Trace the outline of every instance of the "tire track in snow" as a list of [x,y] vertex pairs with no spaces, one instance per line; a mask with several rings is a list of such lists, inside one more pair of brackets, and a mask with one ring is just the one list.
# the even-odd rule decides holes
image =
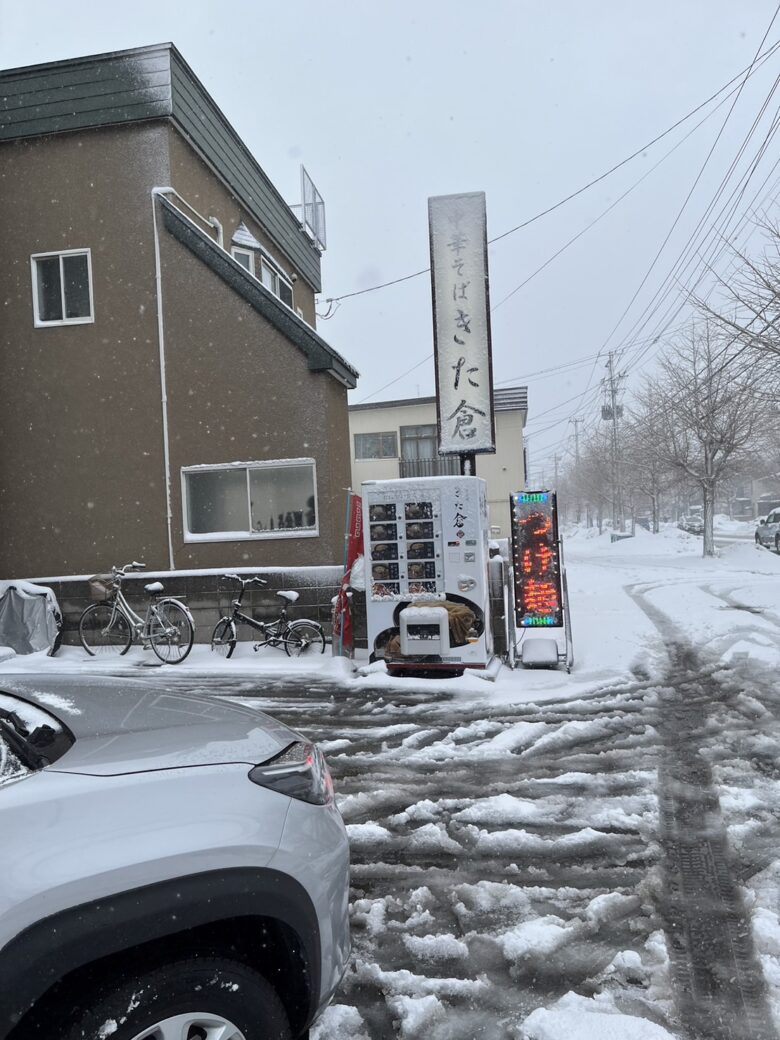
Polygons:
[[660,838],[664,852],[665,893],[660,902],[673,968],[676,1000],[682,1022],[696,1040],[778,1040],[768,1007],[766,988],[752,939],[750,923],[743,904],[710,767],[701,752],[713,707],[722,697],[722,688],[702,666],[694,650],[681,644],[677,627],[660,609],[646,600],[645,593],[656,586],[634,585],[625,590],[654,623],[665,640],[670,660],[665,692],[659,704],[657,726],[663,742],[659,773]]
[[[543,706],[463,705],[440,693],[433,702],[425,688],[377,693],[320,689],[295,699],[286,685],[279,704],[261,688],[251,701],[333,749],[327,755],[352,840],[354,966],[336,1000],[356,1009],[369,1040],[399,1035],[436,1040],[511,1040],[528,1013],[597,975],[619,951],[640,948],[657,925],[648,920],[638,897],[658,856],[653,840],[658,808],[652,792],[658,744],[646,699],[652,684],[642,681],[601,694]],[[424,999],[433,1010],[431,1020],[413,1029],[411,1011]],[[341,1040],[334,1011],[334,1031],[322,1031],[322,1040]]]
[[[263,709],[324,744],[344,815],[352,835],[352,886],[353,962],[331,1011],[313,1033],[314,1040],[389,1040],[518,1040],[524,1017],[574,989],[588,997],[601,992],[623,1010],[662,1024],[667,1023],[665,964],[652,895],[658,859],[655,783],[659,737],[654,727],[656,684],[644,678],[555,703],[491,706],[489,702],[463,703],[427,684],[374,691],[346,682],[237,678],[227,682],[219,675],[220,694]],[[214,696],[214,680],[181,675],[169,683]]]

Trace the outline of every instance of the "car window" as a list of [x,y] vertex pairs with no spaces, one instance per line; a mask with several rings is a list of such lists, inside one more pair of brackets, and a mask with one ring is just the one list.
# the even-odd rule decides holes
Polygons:
[[10,770],[14,761],[23,765],[26,770],[37,769],[54,762],[64,754],[73,743],[73,737],[56,717],[22,698],[0,690],[0,732],[4,749],[0,754],[0,779],[2,779],[2,761],[8,761]]
[[0,786],[12,780],[17,779],[24,775],[29,771],[17,756],[1,732],[0,734]]

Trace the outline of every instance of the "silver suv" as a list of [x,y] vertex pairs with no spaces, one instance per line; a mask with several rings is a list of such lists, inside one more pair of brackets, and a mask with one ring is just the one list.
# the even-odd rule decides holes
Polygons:
[[219,1037],[223,1040],[285,1040],[302,1036],[338,986],[348,958],[348,845],[325,762],[317,748],[295,732],[252,708],[127,680],[73,678],[0,678],[0,1040],[163,1040]]
[[764,518],[760,518],[755,533],[755,538],[756,544],[761,545],[774,550],[780,554],[780,508],[772,511]]

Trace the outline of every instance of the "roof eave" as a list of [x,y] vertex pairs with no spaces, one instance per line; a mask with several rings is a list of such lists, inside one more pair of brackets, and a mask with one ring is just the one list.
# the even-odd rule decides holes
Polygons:
[[325,372],[350,389],[355,389],[359,373],[313,329],[275,296],[228,253],[196,225],[165,197],[160,194],[159,201],[163,210],[163,223],[169,233],[201,260],[270,323],[306,355],[310,372]]

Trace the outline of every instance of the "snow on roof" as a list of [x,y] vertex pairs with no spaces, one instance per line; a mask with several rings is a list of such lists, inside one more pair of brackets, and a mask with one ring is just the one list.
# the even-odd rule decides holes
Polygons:
[[252,234],[243,222],[241,222],[234,233],[232,239],[232,244],[249,248],[258,249],[262,248],[260,243]]

